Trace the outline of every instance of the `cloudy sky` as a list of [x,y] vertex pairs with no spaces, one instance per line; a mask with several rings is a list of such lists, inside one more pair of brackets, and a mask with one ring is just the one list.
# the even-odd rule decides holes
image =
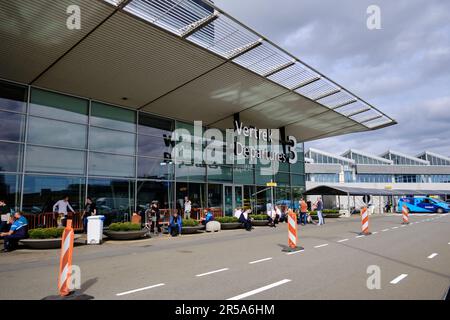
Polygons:
[[[391,149],[415,155],[424,149],[450,156],[450,1],[446,0],[285,0],[214,0],[218,6],[320,71],[400,122],[396,126],[372,132],[346,135],[307,143],[306,147],[313,147],[339,153],[349,148],[354,148],[377,154],[387,149]],[[369,30],[366,23],[368,16],[366,12],[369,5],[378,5],[381,10],[381,30]]]

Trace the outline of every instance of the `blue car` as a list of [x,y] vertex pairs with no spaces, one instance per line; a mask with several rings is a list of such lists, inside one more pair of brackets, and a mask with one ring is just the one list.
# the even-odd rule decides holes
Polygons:
[[397,212],[401,212],[403,205],[406,205],[409,211],[413,213],[446,213],[450,212],[450,204],[440,200],[428,197],[407,197],[399,199],[398,203]]

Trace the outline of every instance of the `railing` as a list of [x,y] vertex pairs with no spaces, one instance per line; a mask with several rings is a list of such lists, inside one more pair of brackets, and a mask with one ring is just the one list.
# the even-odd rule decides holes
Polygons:
[[[24,216],[27,220],[29,229],[44,228],[49,228],[58,227],[58,214],[51,213],[29,214],[25,213]],[[75,231],[79,231],[83,230],[83,222],[81,218],[81,211],[71,215],[72,217],[72,225]]]

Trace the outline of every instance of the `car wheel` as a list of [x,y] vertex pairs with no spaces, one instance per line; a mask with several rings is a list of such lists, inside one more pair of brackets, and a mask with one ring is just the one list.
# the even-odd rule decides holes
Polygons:
[[442,208],[438,208],[437,211],[437,213],[441,214],[445,212],[444,211]]

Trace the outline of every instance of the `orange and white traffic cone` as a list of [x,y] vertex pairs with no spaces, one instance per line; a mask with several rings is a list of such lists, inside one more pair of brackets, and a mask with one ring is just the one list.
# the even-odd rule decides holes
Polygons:
[[290,252],[302,250],[305,248],[298,246],[297,245],[297,239],[298,241],[297,232],[297,215],[290,209],[289,208],[288,215],[288,248],[282,250],[285,251]]
[[58,283],[58,289],[60,296],[67,296],[71,293],[69,285],[71,282],[72,264],[72,260],[74,240],[74,231],[72,227],[72,220],[68,218],[66,226],[63,233],[60,259],[60,263]]
[[403,205],[402,210],[402,224],[409,224],[409,211],[406,205]]
[[370,232],[369,231],[369,216],[368,211],[366,207],[364,207],[361,212],[361,218],[362,230],[360,234],[361,235],[369,235],[372,233]]

